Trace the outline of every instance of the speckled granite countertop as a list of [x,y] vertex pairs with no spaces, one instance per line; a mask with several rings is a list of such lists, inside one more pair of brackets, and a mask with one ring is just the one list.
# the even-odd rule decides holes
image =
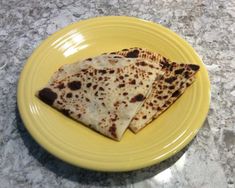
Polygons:
[[[0,188],[55,187],[109,187],[113,186],[120,187],[188,187],[221,188],[226,187],[233,188],[235,184],[235,75],[235,0],[199,0],[195,1],[179,0],[161,0],[157,1],[151,0],[103,0],[99,1],[51,0],[0,0],[0,7]],[[25,129],[18,113],[16,101],[16,91],[19,74],[27,59],[38,44],[49,35],[72,22],[92,17],[104,15],[129,15],[160,23],[176,32],[189,42],[201,56],[208,69],[211,81],[212,97],[208,118],[196,138],[181,152],[172,158],[160,164],[138,171],[123,173],[103,173],[90,171],[74,167],[64,163],[49,154],[32,139]]]

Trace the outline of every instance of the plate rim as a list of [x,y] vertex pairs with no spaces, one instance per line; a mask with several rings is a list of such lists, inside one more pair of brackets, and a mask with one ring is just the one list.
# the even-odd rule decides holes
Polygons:
[[[211,97],[211,89],[209,77],[208,72],[205,67],[201,59],[197,53],[189,43],[184,39],[173,31],[165,27],[160,24],[134,17],[122,16],[103,16],[97,17],[87,19],[72,23],[61,29],[60,29],[49,36],[45,39],[40,42],[40,43],[34,50],[24,65],[22,70],[20,74],[17,86],[17,104],[21,118],[26,128],[29,133],[38,144],[48,152],[54,156],[70,164],[84,168],[92,170],[105,171],[115,172],[120,171],[128,171],[135,170],[147,167],[155,164],[165,160],[171,157],[183,149],[196,135],[199,130],[202,126],[208,114],[210,105]],[[143,164],[118,168],[97,167],[97,166],[87,164],[83,164],[72,161],[67,157],[62,154],[59,154],[59,152],[54,150],[52,145],[50,146],[42,141],[37,135],[31,128],[28,124],[29,124],[28,120],[24,112],[22,102],[23,104],[21,93],[21,89],[24,84],[22,78],[31,62],[30,61],[36,54],[37,50],[44,44],[60,33],[62,33],[67,29],[71,28],[75,25],[81,25],[88,22],[95,21],[111,20],[115,19],[120,21],[125,20],[129,22],[137,22],[144,23],[154,28],[160,27],[174,35],[185,46],[190,49],[193,54],[203,65],[205,69],[206,76],[208,83],[208,99],[207,104],[208,102],[207,108],[205,114],[201,120],[200,126],[196,130],[182,143],[172,150],[166,155],[159,160],[153,161],[149,161]]]

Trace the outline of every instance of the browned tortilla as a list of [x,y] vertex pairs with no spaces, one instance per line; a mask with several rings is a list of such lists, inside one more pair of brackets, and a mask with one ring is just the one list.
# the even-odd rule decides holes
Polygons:
[[37,95],[42,101],[60,111],[64,114],[80,122],[102,134],[116,140],[120,140],[123,134],[129,125],[131,121],[144,102],[151,91],[153,82],[158,79],[161,73],[160,66],[153,66],[153,64],[146,60],[135,58],[126,58],[116,55],[103,55],[75,63],[62,66],[57,72],[55,72],[48,84],[45,85],[37,94]]
[[148,60],[154,64],[160,65],[161,69],[164,73],[160,80],[156,80],[153,84],[153,88],[150,94],[144,103],[130,123],[129,127],[132,131],[136,133],[144,127],[150,122],[157,117],[164,111],[168,108],[183,94],[187,87],[191,85],[195,79],[194,76],[199,69],[199,66],[194,64],[188,64],[176,63],[171,61],[160,54],[151,52],[145,49],[137,48],[131,48],[129,49],[124,49],[120,51],[114,52],[109,53],[112,54],[117,54],[127,58],[141,58],[145,60]]

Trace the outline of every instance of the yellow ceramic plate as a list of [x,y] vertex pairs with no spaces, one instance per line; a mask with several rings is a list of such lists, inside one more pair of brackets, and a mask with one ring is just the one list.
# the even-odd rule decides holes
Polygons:
[[[29,59],[24,68],[20,77],[18,88],[18,105],[21,115],[26,127],[35,140],[48,151],[59,158],[69,163],[82,167],[96,170],[107,171],[125,171],[137,169],[149,166],[164,160],[170,157],[183,148],[186,144],[190,142],[202,125],[208,111],[210,96],[210,89],[208,75],[203,63],[190,45],[173,32],[157,24],[135,18],[125,17],[100,17],[72,24],[54,34],[47,39],[37,48]],[[121,141],[117,142],[105,137],[66,117],[40,101],[35,96],[35,92],[47,83],[50,77],[61,65],[74,62],[80,59],[98,55],[104,52],[108,52],[123,49],[121,48],[138,47],[146,48],[159,53],[175,61],[190,62],[201,65],[201,69],[197,76],[196,82],[175,102],[171,108],[136,135],[128,130],[124,135]]]

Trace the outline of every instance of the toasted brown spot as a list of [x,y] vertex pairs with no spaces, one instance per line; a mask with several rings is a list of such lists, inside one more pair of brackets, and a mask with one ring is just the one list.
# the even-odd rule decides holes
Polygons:
[[122,76],[119,77],[120,79],[124,79],[124,77]]
[[81,114],[78,114],[77,117],[80,118],[81,118]]
[[150,75],[154,74],[152,72],[148,72],[149,76]]
[[[100,103],[105,107],[105,103],[104,102]],[[110,112],[107,113],[110,114]]]
[[166,95],[162,97],[164,98],[162,99],[167,99],[169,97]]
[[121,51],[128,51],[128,49],[124,49]]
[[117,138],[116,131],[116,125],[113,123],[111,127],[110,126],[109,131],[114,138]]
[[175,91],[172,95],[172,97],[177,97],[181,94],[179,90]]
[[129,94],[126,92],[123,93],[124,97],[125,96]]
[[195,71],[199,70],[200,67],[198,65],[192,64],[187,65],[193,70]]
[[188,88],[191,84],[190,83],[186,83],[186,85]]
[[166,78],[165,81],[166,82],[170,84],[176,80],[178,78],[174,77],[169,77],[171,78]]
[[161,108],[159,107],[156,108],[158,109],[156,110],[161,111]]
[[92,83],[88,83],[86,86],[89,88],[90,86],[91,88]]
[[67,109],[62,109],[61,111],[64,115],[69,116],[69,112],[71,112]]
[[109,73],[112,74],[116,71],[113,70],[110,70]]
[[90,101],[87,97],[86,100],[87,102],[91,102]]
[[88,58],[88,59],[85,60],[87,61],[92,61],[92,58]]
[[173,86],[169,86],[169,89],[173,90],[175,87],[176,86],[171,85]]
[[124,87],[125,87],[125,84],[119,84],[118,86],[119,88]]
[[100,81],[104,78],[101,77],[99,77],[98,80]]
[[147,117],[146,115],[141,118],[145,119],[147,118]]
[[73,81],[68,83],[68,87],[72,90],[77,90],[81,88],[81,82],[79,81]]
[[40,99],[44,102],[49,105],[52,105],[56,99],[57,98],[57,94],[54,92],[49,88],[45,88],[41,90],[40,90],[38,95],[39,99]]
[[139,50],[133,50],[135,51],[128,52],[126,55],[127,58],[137,58],[139,54]]
[[101,91],[104,91],[104,88],[103,87],[99,87],[100,92]]
[[162,97],[161,96],[157,96],[157,99],[162,100]]
[[98,96],[98,91],[96,91],[95,94],[95,96]]
[[60,89],[60,90],[65,88],[65,87],[64,83],[61,83],[54,88],[56,88]]
[[98,72],[102,74],[106,74],[108,72],[105,70],[99,70]]
[[98,85],[94,85],[93,88],[94,89],[96,89]]
[[59,101],[56,102],[60,105],[61,105],[64,104]]
[[127,77],[130,75],[126,74],[123,76]]
[[146,66],[148,64],[144,61],[142,61],[138,63],[142,66]]
[[189,72],[187,71],[184,73],[184,76],[187,80],[189,77]]
[[130,100],[131,103],[135,102],[139,102],[144,100],[145,99],[144,95],[140,94],[139,94],[135,96]]
[[69,98],[73,97],[72,96],[72,93],[67,93],[66,97]]
[[180,74],[186,69],[183,68],[181,69],[175,70],[175,74]]
[[133,85],[136,84],[136,81],[134,80],[132,80],[128,83]]

